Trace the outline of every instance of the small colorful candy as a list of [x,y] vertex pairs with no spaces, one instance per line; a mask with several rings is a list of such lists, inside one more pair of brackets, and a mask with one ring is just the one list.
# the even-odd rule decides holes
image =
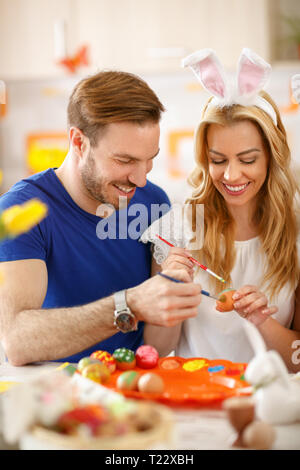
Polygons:
[[133,351],[129,349],[125,348],[119,348],[114,351],[113,356],[116,361],[116,362],[118,369],[123,370],[127,370],[132,369],[135,367],[136,363],[135,355]]
[[98,383],[104,383],[108,381],[110,377],[110,373],[107,367],[102,363],[98,361],[98,363],[94,363],[86,365],[83,369],[81,373],[82,375],[83,376]]
[[117,380],[117,388],[121,390],[136,390],[138,382],[140,375],[139,373],[133,370],[127,370],[120,375]]
[[104,364],[106,365],[110,372],[110,373],[114,373],[116,369],[116,361],[112,355],[106,351],[99,350],[94,352],[93,352],[90,357],[93,359],[96,359],[100,361]]
[[156,349],[153,347],[149,345],[144,345],[139,347],[136,351],[135,358],[136,356],[136,365],[141,368],[147,369],[154,368],[157,364],[159,359],[159,355]]

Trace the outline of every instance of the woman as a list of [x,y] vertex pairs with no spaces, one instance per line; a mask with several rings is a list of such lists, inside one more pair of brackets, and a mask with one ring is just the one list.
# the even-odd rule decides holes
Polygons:
[[[299,260],[297,248],[298,235],[296,197],[298,189],[290,167],[290,153],[283,124],[277,107],[268,94],[261,91],[258,96],[269,104],[276,114],[276,119],[260,107],[253,105],[232,104],[227,106],[213,106],[209,100],[204,110],[203,118],[196,132],[195,142],[196,166],[189,180],[194,189],[192,197],[186,202],[193,207],[204,203],[204,237],[202,249],[192,252],[183,248],[171,248],[161,267],[154,260],[153,274],[161,269],[185,269],[192,277],[194,265],[189,259],[191,255],[226,280],[226,285],[211,277],[204,271],[200,269],[195,272],[194,281],[201,284],[202,288],[216,294],[230,285],[236,289],[234,310],[227,313],[217,312],[215,300],[203,296],[198,309],[198,315],[170,328],[164,328],[147,325],[145,332],[145,341],[155,345],[164,356],[174,349],[178,356],[193,357],[221,358],[239,362],[248,362],[254,354],[244,331],[243,323],[246,319],[254,323],[262,335],[268,348],[278,350],[290,370],[295,372],[300,369],[293,359],[294,348],[300,338],[300,315]],[[160,227],[160,235],[167,239],[172,230],[168,226],[173,217],[170,213],[145,232],[141,240],[155,241],[148,235]]]

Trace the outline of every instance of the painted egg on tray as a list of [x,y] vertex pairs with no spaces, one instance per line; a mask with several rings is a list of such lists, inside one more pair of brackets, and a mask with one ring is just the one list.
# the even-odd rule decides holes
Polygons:
[[134,352],[132,350],[125,348],[119,348],[114,351],[113,356],[116,362],[117,366],[118,369],[122,370],[126,370],[133,369],[136,365],[136,360]]
[[117,380],[117,388],[121,390],[137,390],[137,386],[140,375],[138,372],[131,370],[127,370],[120,375]]
[[136,365],[141,368],[147,369],[154,368],[157,364],[159,359],[159,355],[156,349],[153,347],[149,345],[144,345],[139,347],[136,351],[135,358],[136,356]]
[[85,377],[98,383],[105,383],[109,380],[110,376],[110,373],[107,367],[102,363],[98,361],[98,363],[89,364],[85,367],[83,369],[81,373],[83,377]]
[[149,393],[161,393],[164,391],[165,385],[163,380],[158,374],[152,373],[148,372],[150,373],[143,374],[140,378],[138,382],[138,389],[140,392]]
[[95,351],[91,354],[90,358],[95,359],[100,361],[104,364],[106,365],[110,372],[110,373],[114,373],[116,369],[116,361],[112,355],[106,351],[98,350],[99,351]]

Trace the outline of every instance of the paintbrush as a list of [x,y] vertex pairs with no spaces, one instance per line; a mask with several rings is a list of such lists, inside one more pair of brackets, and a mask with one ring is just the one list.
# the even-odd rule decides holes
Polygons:
[[[216,278],[220,281],[224,283],[226,282],[223,278],[219,276],[215,273],[209,269],[205,266],[199,263],[195,258],[191,257],[188,258],[188,259],[205,271]],[[158,235],[156,235],[159,239],[171,247],[175,247],[175,246],[160,236]]]
[[[184,281],[179,280],[163,273],[160,272],[156,273],[163,277],[171,281],[179,283],[184,283]],[[218,301],[223,301],[225,300],[221,300],[222,296],[221,297],[219,300],[219,298],[215,296],[210,294],[208,291],[202,290],[201,289],[201,294],[202,294]]]

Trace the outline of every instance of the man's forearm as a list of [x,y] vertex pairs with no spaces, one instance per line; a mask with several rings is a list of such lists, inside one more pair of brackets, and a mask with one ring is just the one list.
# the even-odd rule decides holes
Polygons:
[[8,360],[14,365],[22,365],[31,362],[53,360],[73,355],[117,333],[117,329],[113,326],[113,318],[114,304],[113,297],[108,297],[85,305],[68,308],[25,310],[18,313],[15,317],[3,340],[3,344]]

